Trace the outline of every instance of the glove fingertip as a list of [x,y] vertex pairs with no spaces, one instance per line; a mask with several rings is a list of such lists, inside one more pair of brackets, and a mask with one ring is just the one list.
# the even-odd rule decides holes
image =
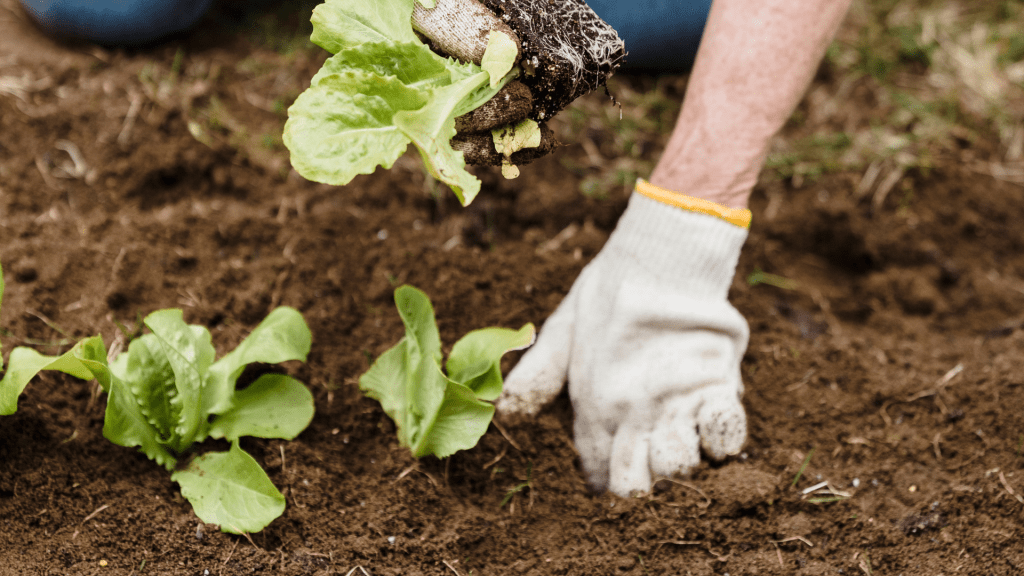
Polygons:
[[720,460],[739,453],[746,441],[747,435],[746,415],[742,405],[737,397],[713,401],[703,406],[698,417],[698,426],[700,431],[701,445],[705,453],[713,459]]
[[510,373],[505,381],[502,393],[496,403],[497,412],[507,415],[517,414],[524,415],[535,415],[559,394],[565,382],[565,370],[559,370],[544,358],[540,350],[531,350],[524,355],[520,362]]

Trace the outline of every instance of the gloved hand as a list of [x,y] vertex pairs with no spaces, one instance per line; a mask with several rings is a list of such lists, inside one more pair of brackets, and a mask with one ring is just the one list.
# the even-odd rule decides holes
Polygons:
[[575,439],[585,474],[592,487],[625,496],[634,491],[648,491],[654,478],[688,472],[700,462],[700,448],[715,460],[738,453],[746,439],[746,418],[740,399],[743,389],[739,365],[748,341],[748,326],[726,297],[749,223],[749,211],[728,208],[661,189],[640,180],[627,209],[603,249],[583,271],[555,313],[545,323],[537,341],[508,376],[497,406],[499,414],[534,414],[558,394],[567,378],[575,419]]
[[545,0],[460,0],[433,0],[434,7],[427,9],[417,0],[414,6],[413,27],[433,43],[435,50],[465,62],[481,63],[491,32],[501,32],[513,40],[519,51],[517,62],[523,73],[482,106],[456,120],[457,135],[452,141],[453,148],[464,153],[467,164],[501,165],[505,159],[495,151],[491,134],[492,129],[513,125],[528,117],[540,122],[541,142],[539,146],[525,149],[512,155],[513,164],[523,164],[546,154],[559,145],[545,123],[571,101],[605,83],[625,56],[624,46],[614,30],[593,13],[584,0],[561,0],[557,6]]
[[134,45],[146,43],[167,35],[191,28],[205,13],[213,0],[21,0],[22,7],[48,34],[86,40],[106,45]]

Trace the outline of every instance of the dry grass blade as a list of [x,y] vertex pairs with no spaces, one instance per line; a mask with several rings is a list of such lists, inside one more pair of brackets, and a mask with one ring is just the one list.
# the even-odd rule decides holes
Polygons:
[[448,561],[444,560],[442,560],[443,564],[447,567],[457,576],[461,576],[461,575]]
[[794,536],[779,540],[773,540],[772,543],[785,543],[793,541],[799,541],[805,544],[810,547],[814,547],[814,544],[806,538],[802,536]]
[[103,505],[95,510],[87,516],[81,521],[80,525],[83,525],[90,520],[96,517],[100,513],[110,507],[110,505]]
[[690,483],[669,478],[657,478],[656,481],[660,481],[662,480],[679,485],[694,491],[704,498],[706,501],[698,506],[705,509],[711,505],[711,500],[702,490]]
[[504,428],[497,420],[492,420],[492,423],[499,432],[517,451],[522,452],[522,448],[516,443]]
[[1001,470],[999,473],[999,478],[1002,484],[1008,493],[1016,499],[1020,503],[1024,504],[1024,499],[1021,495],[1016,493],[1006,480],[1004,473]]

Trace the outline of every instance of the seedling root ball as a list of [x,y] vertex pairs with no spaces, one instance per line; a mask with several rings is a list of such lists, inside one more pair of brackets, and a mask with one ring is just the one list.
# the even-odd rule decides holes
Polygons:
[[504,21],[517,33],[522,44],[522,57],[520,64],[526,72],[521,79],[533,92],[534,108],[531,117],[539,121],[551,118],[575,99],[604,85],[623,61],[626,54],[624,43],[613,28],[605,22],[582,0],[481,0],[484,4]]

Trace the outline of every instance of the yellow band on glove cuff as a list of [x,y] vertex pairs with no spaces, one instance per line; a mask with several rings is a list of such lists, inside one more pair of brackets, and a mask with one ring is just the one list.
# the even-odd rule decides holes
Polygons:
[[662,203],[695,212],[715,217],[745,229],[749,229],[753,215],[749,209],[730,208],[705,199],[692,197],[654,185],[643,179],[638,179],[635,188],[637,192],[647,197]]

